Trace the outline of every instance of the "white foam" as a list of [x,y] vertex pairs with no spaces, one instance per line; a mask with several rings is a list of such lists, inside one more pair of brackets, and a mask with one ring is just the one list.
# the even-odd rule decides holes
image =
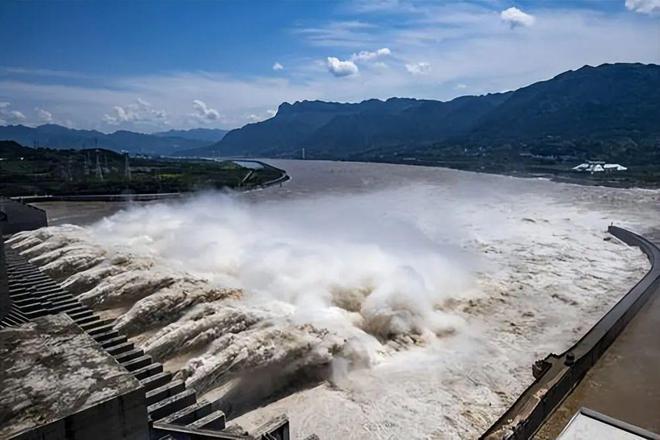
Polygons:
[[248,427],[282,411],[291,417],[294,439],[316,432],[323,438],[473,438],[493,421],[531,380],[531,363],[538,358],[567,348],[643,275],[648,263],[638,250],[604,239],[606,226],[612,221],[649,226],[648,202],[658,194],[455,173],[441,183],[405,181],[402,186],[269,200],[261,191],[252,202],[229,195],[209,194],[187,200],[132,208],[86,228],[51,228],[17,236],[12,242],[38,262],[54,265],[60,273],[87,268],[65,280],[85,302],[101,309],[120,304],[128,308],[116,327],[141,336],[146,351],[162,361],[182,358],[179,376],[203,393],[228,386],[239,375],[266,371],[275,381],[301,370],[331,365],[327,383],[292,394],[238,419]]

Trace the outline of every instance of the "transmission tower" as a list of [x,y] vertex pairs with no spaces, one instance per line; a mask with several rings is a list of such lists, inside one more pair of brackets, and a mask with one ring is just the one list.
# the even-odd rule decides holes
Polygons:
[[99,152],[97,148],[96,153],[96,177],[101,180],[103,180],[103,175],[102,170],[100,164],[99,156]]

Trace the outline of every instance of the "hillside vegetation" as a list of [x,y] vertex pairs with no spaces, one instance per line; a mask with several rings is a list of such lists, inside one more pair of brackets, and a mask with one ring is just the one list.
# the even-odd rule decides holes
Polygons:
[[125,155],[104,149],[82,150],[60,150],[40,148],[36,149],[24,147],[14,141],[0,141],[0,194],[6,196],[111,194],[132,193],[136,194],[170,192],[186,192],[196,190],[248,187],[257,186],[281,176],[281,171],[268,167],[252,170],[241,166],[232,161],[190,160],[172,160],[131,157],[128,161],[128,173]]

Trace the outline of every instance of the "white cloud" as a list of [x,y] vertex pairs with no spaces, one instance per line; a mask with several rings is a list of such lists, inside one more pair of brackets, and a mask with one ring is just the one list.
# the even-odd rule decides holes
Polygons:
[[35,111],[40,122],[47,123],[52,123],[54,120],[52,113],[42,108],[37,107],[36,106]]
[[328,71],[336,77],[342,77],[351,76],[356,74],[360,71],[357,66],[353,61],[349,60],[343,61],[335,57],[328,57],[326,64]]
[[218,121],[220,118],[220,113],[215,109],[208,106],[204,101],[197,99],[193,100],[193,107],[195,111],[194,116],[196,116],[200,121],[205,122]]
[[13,111],[9,111],[9,121],[13,120],[17,122],[21,122],[26,120],[27,119],[23,113],[17,110],[11,110]]
[[27,119],[23,113],[17,110],[10,110],[11,103],[3,101],[4,102],[0,102],[0,124],[19,124],[23,122]]
[[377,59],[391,55],[391,50],[386,47],[385,48],[381,48],[375,51],[361,51],[358,53],[354,53],[351,57],[351,61],[358,62],[373,61]]
[[625,3],[626,8],[630,10],[638,13],[649,14],[660,13],[660,0],[626,0]]
[[410,73],[414,75],[419,75],[426,74],[430,73],[431,69],[430,63],[426,62],[416,62],[418,63],[406,64],[405,66],[406,70]]
[[535,22],[535,17],[531,15],[526,13],[519,9],[515,7],[511,7],[507,9],[500,12],[500,16],[503,21],[507,23],[513,28],[517,26],[522,26],[527,27],[532,26]]
[[[386,46],[393,54],[376,62],[356,63],[359,74],[342,81],[327,73],[326,59],[315,53],[318,41],[307,41],[308,35],[297,34],[310,48],[297,58],[293,57],[286,64],[286,75],[241,76],[220,72],[176,72],[139,75],[91,77],[82,82],[53,78],[43,82],[38,76],[19,73],[0,73],[0,100],[15,103],[18,110],[42,107],[52,111],[58,121],[71,120],[77,128],[108,129],[101,119],[114,105],[134,102],[138,95],[158,108],[166,110],[169,127],[192,128],[202,125],[199,118],[191,116],[191,100],[199,97],[206,102],[223,104],[217,126],[236,128],[248,122],[249,115],[263,115],[283,102],[310,99],[353,102],[369,98],[385,99],[394,95],[430,99],[450,99],[467,92],[455,86],[465,82],[471,95],[518,88],[588,64],[594,66],[608,62],[660,63],[657,36],[658,22],[634,13],[611,13],[586,8],[544,7],[534,11],[536,21],[532,32],[519,32],[514,36],[499,18],[500,9],[494,10],[490,1],[470,4],[421,3],[416,8],[429,10],[414,16],[397,16],[397,26],[379,27],[355,23],[353,29],[368,31],[370,41],[344,39],[342,45],[328,50],[327,54],[353,54],[367,48],[374,50]],[[125,128],[139,131],[160,131],[168,127],[158,121],[147,124],[130,121]],[[433,67],[424,75],[411,75],[405,65],[422,61]],[[385,61],[389,67],[377,68],[379,61]],[[617,0],[624,11],[624,0]],[[366,22],[370,17],[358,16]]]
[[463,83],[460,83],[456,84],[455,88],[458,90],[463,90],[467,88],[467,85]]
[[279,71],[284,70],[284,66],[280,63],[279,62],[275,62],[272,67],[273,70],[275,71]]
[[107,123],[111,125],[118,125],[123,122],[127,122],[133,120],[131,113],[120,106],[113,106],[112,114],[104,114],[103,120]]
[[150,125],[157,125],[162,124],[167,125],[167,113],[163,110],[156,109],[147,101],[141,98],[137,98],[134,103],[129,104],[125,106],[121,106],[117,105],[113,106],[110,114],[106,113],[102,119],[106,124],[116,126],[126,123],[140,123]]

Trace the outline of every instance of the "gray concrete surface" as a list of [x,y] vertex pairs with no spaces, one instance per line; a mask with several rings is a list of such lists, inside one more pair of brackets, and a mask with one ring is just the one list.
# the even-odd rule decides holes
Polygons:
[[29,323],[0,331],[0,429],[0,439],[38,440],[109,440],[113,439],[142,440],[149,437],[144,390],[139,381],[123,368],[65,314],[40,317]]

